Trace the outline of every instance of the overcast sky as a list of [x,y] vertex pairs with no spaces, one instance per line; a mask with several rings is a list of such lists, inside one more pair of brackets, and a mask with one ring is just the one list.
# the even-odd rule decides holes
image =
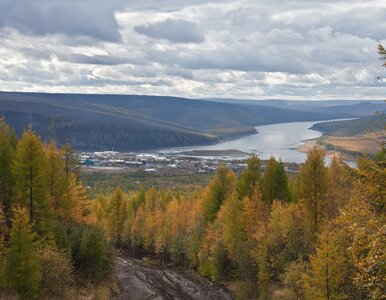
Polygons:
[[212,0],[0,0],[0,91],[15,91],[146,94],[204,98],[212,97],[254,99],[386,99],[386,72],[381,66],[376,47],[378,42],[386,43],[386,0],[300,0],[296,1],[274,0]]

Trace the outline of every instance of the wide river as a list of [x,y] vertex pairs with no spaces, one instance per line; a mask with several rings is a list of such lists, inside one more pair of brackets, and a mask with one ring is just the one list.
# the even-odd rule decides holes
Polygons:
[[[272,156],[285,162],[294,162],[299,163],[304,162],[307,154],[297,151],[297,148],[303,144],[306,140],[318,138],[322,136],[321,132],[309,129],[316,123],[328,122],[326,121],[313,121],[309,122],[301,122],[283,123],[261,126],[256,127],[257,133],[239,138],[234,140],[231,140],[208,146],[197,146],[183,147],[164,149],[159,152],[168,154],[198,150],[236,150],[248,153],[256,153],[260,159],[268,159]],[[207,158],[214,158],[212,156]]]

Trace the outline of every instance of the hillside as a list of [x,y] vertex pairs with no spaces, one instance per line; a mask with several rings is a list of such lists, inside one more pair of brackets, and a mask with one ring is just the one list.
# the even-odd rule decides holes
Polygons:
[[[385,113],[369,116],[353,120],[339,121],[327,122],[315,124],[311,129],[317,130],[329,135],[340,136],[351,136],[360,135],[368,133],[372,133],[380,130],[384,126],[385,118]],[[382,105],[386,106],[385,104]]]
[[28,93],[18,93],[0,92],[0,114],[4,116],[9,124],[14,127],[19,135],[30,124],[46,140],[53,138],[60,144],[70,142],[77,150],[101,150],[112,149],[122,151],[142,150],[166,147],[208,144],[221,140],[254,132],[254,126],[284,122],[324,120],[359,116],[358,112],[330,108],[324,112],[322,108],[313,106],[307,113],[300,109],[290,109],[252,103],[226,103],[170,97],[123,95],[60,94]]

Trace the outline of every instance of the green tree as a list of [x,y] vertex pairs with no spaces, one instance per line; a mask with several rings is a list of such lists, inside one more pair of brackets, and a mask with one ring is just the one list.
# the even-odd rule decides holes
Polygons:
[[6,245],[6,240],[8,237],[8,233],[9,235],[6,217],[3,209],[1,205],[0,206],[0,289],[4,287],[5,285],[5,265]]
[[17,142],[16,136],[5,122],[4,118],[0,117],[0,205],[3,205],[5,215],[7,219],[7,225],[9,226],[11,214],[11,196],[13,184],[13,178],[11,170],[11,164],[14,154],[13,156]]
[[40,262],[40,258],[38,252],[38,245],[36,241],[36,235],[33,231],[30,222],[27,210],[24,208],[18,208],[13,211],[14,217],[10,234],[9,248],[7,254],[7,280],[12,288],[14,288],[23,299],[33,299],[37,298],[40,292],[40,285],[42,276]]
[[119,187],[110,195],[108,202],[107,213],[107,221],[106,223],[109,235],[112,241],[118,248],[122,246],[122,240],[126,233],[126,228],[128,229],[129,216],[133,213],[130,209],[128,200],[126,195],[122,191]]
[[15,189],[16,203],[28,209],[31,222],[35,222],[35,227],[40,234],[48,231],[51,222],[48,212],[48,197],[46,163],[43,148],[39,138],[33,133],[31,126],[28,130],[24,131],[23,135],[17,146],[15,155],[12,166],[12,173],[15,180]]
[[221,206],[223,202],[235,192],[236,178],[234,174],[230,169],[223,165],[219,165],[215,177],[211,181],[205,191],[203,199],[203,205],[205,221],[208,222],[213,222],[217,215],[217,213]]
[[61,150],[63,155],[64,163],[64,168],[66,176],[68,177],[70,173],[74,174],[77,180],[79,177],[80,166],[78,158],[75,151],[70,144],[64,144]]
[[326,214],[326,196],[327,186],[326,179],[327,169],[324,164],[325,152],[315,146],[307,153],[307,158],[304,165],[300,168],[299,175],[300,184],[299,197],[304,204],[306,211],[306,226],[309,230],[311,240],[315,238],[315,234],[318,230],[320,223]]
[[242,173],[237,183],[237,192],[239,199],[243,199],[245,197],[251,197],[255,190],[256,186],[260,184],[261,176],[261,162],[259,158],[254,154],[247,160],[247,167]]
[[279,162],[272,156],[267,163],[266,170],[263,179],[263,183],[262,187],[263,193],[263,199],[269,204],[273,204],[271,203],[275,200],[289,201],[289,195],[288,180],[287,176],[285,172],[284,164],[280,161]]

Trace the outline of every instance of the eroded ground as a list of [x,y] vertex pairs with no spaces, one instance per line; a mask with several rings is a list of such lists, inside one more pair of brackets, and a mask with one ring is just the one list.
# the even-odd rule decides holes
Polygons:
[[117,278],[120,290],[120,294],[119,299],[142,300],[149,299],[160,300],[179,299],[186,300],[190,299],[211,300],[230,300],[232,299],[228,292],[222,287],[201,278],[189,272],[178,272],[165,268],[159,267],[147,266],[119,257],[117,263]]

